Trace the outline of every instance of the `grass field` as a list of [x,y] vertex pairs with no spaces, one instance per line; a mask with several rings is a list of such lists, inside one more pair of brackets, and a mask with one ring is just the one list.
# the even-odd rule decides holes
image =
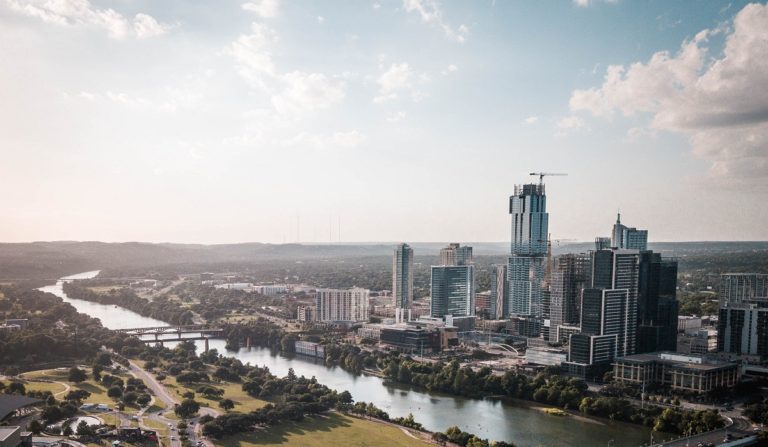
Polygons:
[[[227,398],[231,399],[235,404],[234,411],[245,412],[249,412],[260,408],[267,404],[267,402],[250,396],[241,389],[241,383],[222,382],[208,384],[224,390],[224,395],[222,399]],[[221,411],[218,405],[219,400],[211,399],[207,398],[200,394],[194,391],[199,385],[194,385],[186,386],[178,383],[174,376],[168,376],[163,382],[167,389],[181,397],[185,392],[190,391],[195,392],[195,400],[199,402],[202,406],[207,406]]]
[[[68,384],[72,390],[84,390],[90,392],[91,396],[83,402],[90,403],[114,405],[116,401],[107,396],[107,388],[100,383],[90,378],[83,382],[77,384],[68,381],[68,369],[48,369],[28,372],[23,374],[21,378],[30,379],[36,379],[56,381]],[[29,390],[33,390],[50,391],[54,393],[62,391],[65,389],[62,385],[54,383],[33,382],[29,382],[24,386]],[[126,373],[117,375],[124,379],[131,376]],[[91,372],[90,368],[86,368],[86,373],[91,377]]]
[[370,421],[363,420],[338,414],[331,414],[326,417],[318,417],[306,420],[296,424],[283,424],[258,433],[251,433],[227,437],[214,443],[219,447],[228,447],[274,446],[299,447],[322,447],[326,446],[363,447],[422,447],[428,444],[410,437],[397,427]]

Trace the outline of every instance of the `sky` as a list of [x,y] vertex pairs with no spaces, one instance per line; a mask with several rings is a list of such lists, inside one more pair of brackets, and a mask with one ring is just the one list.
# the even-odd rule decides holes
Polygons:
[[209,2],[198,0],[0,0],[0,241],[79,240],[211,243],[257,242],[456,241],[509,241],[508,199],[515,185],[535,180],[531,172],[568,173],[546,179],[552,239],[585,241],[608,234],[619,210],[625,224],[649,230],[650,241],[768,240],[768,5],[748,2],[588,0],[534,1],[362,0],[350,1],[250,0]]

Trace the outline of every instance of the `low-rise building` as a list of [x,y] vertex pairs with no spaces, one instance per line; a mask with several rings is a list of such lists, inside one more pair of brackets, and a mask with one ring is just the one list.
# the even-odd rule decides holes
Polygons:
[[12,326],[18,326],[22,329],[26,329],[28,324],[28,319],[6,319],[5,321],[5,325]]
[[429,328],[416,325],[400,324],[381,328],[380,333],[380,342],[402,352],[421,354],[426,354],[440,351],[440,331],[433,328]]
[[693,330],[699,330],[702,326],[702,318],[697,316],[691,316],[679,315],[678,318],[678,332],[687,332]]
[[325,351],[324,346],[319,344],[319,343],[307,341],[301,341],[299,340],[295,342],[295,353],[305,355],[318,358],[325,358]]
[[252,287],[252,291],[266,296],[275,296],[288,293],[288,287],[285,285],[257,285]]
[[526,350],[525,357],[526,362],[530,364],[534,364],[550,366],[560,366],[562,363],[567,361],[567,353],[565,350],[552,348],[530,348]]
[[17,426],[0,426],[0,447],[32,447],[32,432],[21,431],[21,427]]
[[725,362],[701,356],[664,352],[630,355],[617,359],[614,364],[614,380],[631,383],[667,385],[673,389],[698,393],[706,393],[716,388],[729,388],[734,386],[739,382],[740,376],[739,366],[734,363]]

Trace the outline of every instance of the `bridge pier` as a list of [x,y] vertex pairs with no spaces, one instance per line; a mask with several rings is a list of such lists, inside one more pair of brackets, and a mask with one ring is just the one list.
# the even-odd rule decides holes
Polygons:
[[209,339],[207,338],[204,339],[205,343],[205,352],[208,352],[209,350]]
[[250,349],[252,341],[251,340],[251,336],[248,336],[246,340],[246,348]]

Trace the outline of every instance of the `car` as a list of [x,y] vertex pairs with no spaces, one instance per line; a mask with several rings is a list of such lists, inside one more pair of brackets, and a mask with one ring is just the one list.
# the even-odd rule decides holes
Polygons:
[[171,427],[174,425],[171,423],[166,424],[169,426],[167,427]]
[[176,440],[176,437],[175,436],[171,436],[170,439],[171,440]]

